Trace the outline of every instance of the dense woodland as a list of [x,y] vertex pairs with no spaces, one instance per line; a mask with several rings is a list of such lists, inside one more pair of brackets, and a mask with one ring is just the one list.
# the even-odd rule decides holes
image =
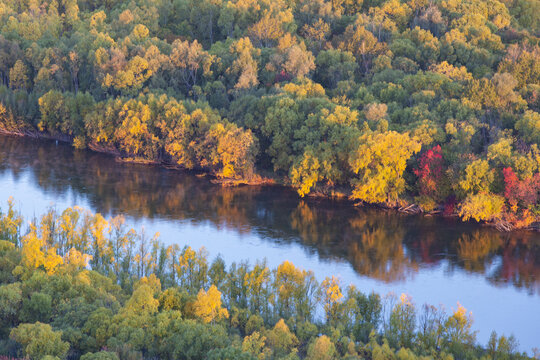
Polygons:
[[442,211],[478,221],[498,222],[503,228],[526,227],[539,221],[540,163],[540,1],[534,0],[134,0],[0,0],[0,127],[4,132],[47,135],[71,141],[75,147],[107,151],[127,159],[174,164],[187,169],[199,169],[230,181],[257,182],[268,176],[293,186],[302,197],[314,192],[330,195],[344,194],[359,202],[396,206],[415,203],[425,211]]
[[517,352],[517,339],[493,333],[485,346],[478,346],[472,326],[472,314],[459,304],[449,312],[429,305],[418,307],[409,296],[366,294],[352,286],[345,288],[338,278],[328,277],[319,283],[311,271],[300,269],[287,260],[271,271],[264,262],[226,264],[219,256],[211,262],[204,248],[196,251],[188,246],[180,249],[178,245],[164,246],[158,239],[158,234],[152,236],[127,228],[122,216],[107,220],[99,214],[92,214],[80,208],[68,208],[61,212],[51,211],[23,226],[24,220],[10,202],[6,212],[0,213],[0,241],[0,358],[112,360],[169,359],[255,360],[286,359],[450,360],[455,359],[511,360],[528,359],[527,354]]

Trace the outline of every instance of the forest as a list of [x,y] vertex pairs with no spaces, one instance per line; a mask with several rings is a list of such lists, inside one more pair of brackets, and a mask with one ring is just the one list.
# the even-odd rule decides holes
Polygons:
[[76,147],[108,152],[130,161],[159,163],[203,171],[229,183],[257,183],[272,181],[295,187],[300,195],[346,196],[358,203],[414,208],[418,211],[448,214],[498,225],[502,229],[534,227],[540,221],[540,46],[540,2],[534,0],[70,0],[0,0],[0,132],[50,137],[71,142]]
[[164,245],[157,234],[151,236],[128,228],[122,215],[108,219],[77,207],[58,211],[51,209],[39,217],[26,221],[10,202],[5,212],[0,212],[0,277],[0,359],[57,359],[109,360],[176,359],[246,360],[301,359],[325,360],[346,359],[389,360],[416,360],[439,359],[525,360],[531,358],[517,350],[519,342],[512,336],[498,335],[494,330],[484,347],[477,343],[471,313],[458,303],[451,311],[429,305],[417,306],[409,296],[367,294],[352,286],[345,287],[337,277],[330,276],[318,283],[312,271],[297,268],[291,261],[285,261],[273,270],[263,261],[226,264],[219,256],[211,261],[205,249]]

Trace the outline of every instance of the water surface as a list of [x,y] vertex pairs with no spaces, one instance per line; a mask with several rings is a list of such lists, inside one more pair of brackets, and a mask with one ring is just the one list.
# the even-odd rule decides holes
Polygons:
[[53,142],[0,136],[0,207],[5,207],[8,197],[13,196],[17,207],[27,219],[42,214],[52,205],[59,210],[78,205],[107,216],[125,214],[128,224],[138,229],[143,226],[148,234],[159,231],[163,242],[207,248],[212,258],[220,253],[227,263],[267,258],[269,266],[275,267],[287,259],[300,267],[313,270],[318,279],[331,275],[337,275],[344,285],[353,284],[364,292],[409,294],[417,304],[444,305],[449,312],[456,307],[458,301],[473,313],[479,341],[485,345],[492,330],[517,337],[522,351],[529,351],[534,347],[540,347],[540,234],[527,232],[501,233],[489,228],[456,220],[400,214],[373,209],[355,208],[349,202],[314,199],[300,199],[293,191],[278,187],[250,187],[222,188],[192,174],[151,166],[120,163],[108,156],[86,151],[77,151],[68,146]]

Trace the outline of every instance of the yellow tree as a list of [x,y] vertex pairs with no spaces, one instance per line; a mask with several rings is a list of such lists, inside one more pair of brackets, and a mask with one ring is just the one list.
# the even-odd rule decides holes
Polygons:
[[229,51],[234,57],[235,59],[231,65],[226,71],[229,74],[233,76],[236,80],[235,89],[248,89],[257,85],[258,83],[258,65],[256,58],[260,56],[261,52],[260,49],[256,49],[251,42],[249,38],[245,37],[239,39],[230,46]]
[[296,268],[292,262],[286,261],[279,265],[276,271],[274,288],[275,286],[278,296],[277,303],[280,315],[287,317],[292,315],[294,307],[295,299],[299,291],[303,284],[304,276],[301,270]]
[[22,239],[22,264],[28,268],[33,269],[37,268],[43,264],[45,255],[41,250],[43,243],[36,233],[35,228]]
[[159,139],[151,132],[151,127],[153,116],[149,106],[141,101],[133,99],[125,103],[118,115],[121,122],[117,127],[114,135],[118,145],[119,149],[131,156],[141,156],[147,159],[156,160],[158,151]]
[[323,179],[321,172],[321,165],[318,158],[312,149],[307,149],[304,153],[292,166],[290,172],[290,177],[292,185],[297,188],[298,194],[302,197],[308,194],[317,183]]
[[74,248],[79,251],[86,252],[87,244],[84,232],[78,231],[78,224],[81,217],[82,208],[77,207],[65,209],[57,220],[60,234],[59,245],[61,253],[64,253],[68,249]]
[[490,221],[498,218],[503,211],[505,202],[502,196],[485,192],[481,192],[477,194],[469,194],[465,200],[461,203],[460,208],[459,215],[466,221],[472,218],[478,221]]
[[20,89],[25,90],[29,87],[28,68],[21,60],[17,60],[15,64],[11,69],[9,73],[10,85],[12,89]]
[[212,126],[205,136],[205,141],[208,146],[215,150],[211,151],[210,158],[211,164],[215,169],[217,176],[227,178],[250,178],[254,172],[255,157],[257,152],[257,147],[256,140],[250,130],[245,131],[233,124],[227,124],[217,123]]
[[251,354],[259,360],[263,360],[269,358],[270,354],[270,349],[267,348],[265,344],[266,342],[266,337],[261,335],[256,331],[250,335],[245,337],[242,343],[242,351]]
[[415,138],[411,138],[408,133],[401,134],[394,131],[382,132],[371,132],[363,134],[360,138],[360,144],[349,160],[352,171],[359,176],[351,181],[353,186],[352,198],[371,203],[396,202],[400,193],[405,189],[405,182],[403,175],[407,161],[412,155],[420,151],[422,145]]
[[92,257],[91,255],[85,254],[84,254],[80,252],[74,248],[71,248],[66,255],[65,255],[63,260],[65,264],[69,267],[73,269],[81,269],[85,268],[88,264]]
[[172,45],[172,49],[170,57],[170,62],[174,70],[179,74],[182,81],[188,90],[197,84],[201,72],[206,73],[210,70],[210,67],[214,59],[203,49],[202,45],[195,40],[191,44],[187,41],[175,40]]
[[269,10],[265,10],[261,19],[256,23],[251,26],[248,30],[248,32],[252,38],[256,40],[261,46],[269,47],[283,37],[288,24],[292,24],[294,20],[291,8],[281,11],[276,9],[275,11]]
[[22,240],[22,264],[28,269],[35,269],[43,266],[48,274],[53,274],[57,267],[63,263],[63,260],[61,256],[57,255],[55,248],[45,249],[45,239],[39,237],[34,226],[32,224],[30,233],[25,236]]
[[274,356],[276,358],[283,357],[288,354],[297,352],[296,346],[298,345],[298,340],[296,336],[291,332],[289,328],[286,324],[283,319],[280,319],[272,330],[267,332],[267,342],[273,350]]
[[112,259],[112,250],[110,246],[110,243],[106,236],[106,232],[109,227],[109,224],[105,218],[100,214],[96,214],[91,220],[90,225],[90,232],[93,242],[92,246],[93,248],[93,253],[92,264],[95,270],[97,270],[109,265]]
[[195,315],[201,319],[205,323],[215,322],[213,320],[218,320],[229,317],[228,309],[222,308],[221,293],[214,284],[206,291],[202,288],[197,295],[197,299],[194,305]]
[[295,315],[301,318],[307,319],[311,318],[314,306],[314,295],[317,285],[312,271],[307,271],[296,268],[290,261],[286,261],[279,265],[275,273],[274,286],[275,292],[277,293],[276,306],[278,313],[281,317],[288,318]]
[[109,85],[108,80],[111,78],[106,77],[105,84],[113,87],[118,90],[122,90],[126,92],[135,94],[140,89],[141,89],[144,83],[152,75],[152,71],[149,68],[148,62],[143,58],[139,56],[134,56],[127,64],[124,69],[117,72]]
[[[8,200],[8,211],[4,214],[0,211],[0,239],[7,240],[17,245],[20,238],[20,228],[23,220],[21,215],[14,209],[14,202],[12,196]],[[3,107],[1,104],[0,106],[2,109]]]
[[270,280],[270,271],[265,263],[257,263],[251,271],[245,274],[244,279],[245,285],[248,290],[250,307],[253,313],[257,314],[261,312],[264,307],[264,302],[267,297],[268,293],[268,287]]
[[146,314],[154,314],[158,311],[159,301],[155,298],[155,294],[159,293],[161,289],[160,281],[154,276],[141,278],[134,286],[134,290],[130,299],[126,302],[125,307],[121,310],[124,312],[129,312],[138,316],[142,316]]
[[201,247],[198,252],[194,250],[189,246],[185,246],[178,258],[178,264],[175,265],[176,269],[176,275],[177,275],[181,286],[189,288],[191,291],[201,288],[205,286],[208,269],[207,258],[208,254],[205,248]]
[[339,309],[343,295],[340,288],[339,279],[333,276],[325,278],[321,285],[320,290],[326,314],[327,320],[330,324],[334,324],[338,321]]
[[338,354],[336,350],[335,346],[332,341],[329,337],[325,335],[320,335],[314,342],[309,345],[307,353],[307,359],[314,360],[330,360],[337,359]]
[[360,17],[355,23],[348,26],[347,27],[342,35],[335,37],[335,43],[336,47],[344,51],[348,51],[355,55],[356,59],[363,68],[364,72],[368,72],[371,67],[372,60],[378,55],[384,52],[385,48],[385,44],[379,42],[375,36],[363,26],[363,22]]
[[448,318],[445,324],[445,337],[450,346],[473,345],[477,334],[471,330],[473,322],[472,314],[470,311],[467,315],[467,310],[462,305],[458,303],[458,308],[454,311],[453,315]]

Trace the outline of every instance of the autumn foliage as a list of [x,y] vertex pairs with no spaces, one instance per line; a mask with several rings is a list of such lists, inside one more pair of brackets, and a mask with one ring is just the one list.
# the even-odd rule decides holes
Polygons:
[[446,202],[446,197],[450,194],[450,190],[446,173],[447,167],[446,163],[443,158],[441,145],[437,145],[422,154],[419,159],[419,164],[413,171],[418,179],[417,187],[420,196],[418,201],[424,202],[424,206],[428,206],[425,201],[432,201],[436,203]]
[[[84,213],[82,209],[67,209],[56,215],[51,211],[30,223],[27,235],[18,229],[15,237],[0,242],[0,359],[64,359],[103,360],[173,358],[198,360],[219,359],[269,360],[278,359],[314,359],[329,360],[359,358],[361,354],[375,358],[384,353],[386,358],[419,359],[436,352],[444,359],[458,358],[483,359],[487,351],[476,342],[472,316],[461,304],[453,312],[427,305],[419,309],[409,295],[402,294],[399,299],[393,294],[383,297],[375,293],[365,294],[353,286],[344,289],[338,276],[325,277],[320,284],[311,271],[303,270],[287,260],[271,270],[263,260],[252,266],[245,262],[226,265],[219,256],[211,262],[204,248],[196,251],[187,246],[181,249],[175,244],[166,246],[155,237],[150,240],[142,233],[123,227],[122,217],[106,220],[99,214]],[[527,360],[527,355],[518,353],[515,338],[494,335],[490,339],[490,353],[512,360]],[[10,214],[0,213],[0,230],[4,232],[11,222],[22,218],[15,212]]]
[[510,206],[514,208],[520,207],[525,209],[538,204],[540,193],[540,174],[538,173],[530,177],[525,178],[524,180],[520,180],[513,170],[509,167],[503,169],[505,188],[504,194]]
[[[490,221],[506,221],[515,225],[526,209],[533,222],[538,221],[533,188],[540,168],[540,54],[539,1],[465,0],[441,1],[391,0],[155,0],[0,1],[0,131],[23,135],[51,137],[72,143],[78,149],[87,148],[110,153],[129,161],[162,164],[209,173],[227,183],[261,183],[263,173],[270,180],[294,187],[301,197],[317,193],[350,197],[355,202],[397,206],[417,204],[422,211],[440,210],[480,209],[479,198],[492,199],[504,195],[508,203]],[[505,196],[504,168],[512,168],[522,185],[511,185]]]

